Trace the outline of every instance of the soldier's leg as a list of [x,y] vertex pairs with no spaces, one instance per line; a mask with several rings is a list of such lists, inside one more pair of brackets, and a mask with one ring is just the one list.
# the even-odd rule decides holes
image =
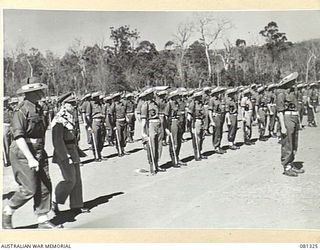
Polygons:
[[171,130],[172,138],[169,140],[170,142],[171,147],[170,154],[172,161],[173,164],[176,165],[178,164],[176,157],[178,157],[177,155],[178,131],[178,122],[175,118],[171,123]]
[[214,129],[213,130],[212,141],[214,150],[216,150],[220,147],[221,137],[221,115],[217,114],[219,115],[214,116],[213,118],[215,125]]
[[[228,137],[229,145],[232,146],[234,145],[234,143],[236,136],[238,123],[237,119],[237,115],[231,114],[229,115],[231,116],[229,116],[231,124],[230,124],[228,132]],[[235,149],[234,146],[233,149]]]
[[287,134],[285,135],[283,135],[283,137],[281,141],[281,163],[285,169],[286,169],[289,164],[294,160],[294,155],[293,150],[294,150],[293,146],[293,142],[295,137],[295,125],[290,116],[285,116],[285,125],[287,130]]
[[80,167],[78,163],[74,163],[74,169],[75,183],[73,188],[70,194],[70,208],[82,208],[83,206],[83,197],[82,184],[82,180],[81,176]]

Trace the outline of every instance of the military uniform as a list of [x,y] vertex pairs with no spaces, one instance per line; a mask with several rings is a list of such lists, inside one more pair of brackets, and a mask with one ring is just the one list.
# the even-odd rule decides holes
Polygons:
[[243,128],[244,142],[247,146],[255,143],[251,142],[252,130],[252,123],[253,117],[252,119],[253,111],[253,105],[251,101],[250,92],[250,90],[246,90],[244,93],[244,96],[241,101],[242,114],[243,120]]
[[133,138],[135,129],[135,108],[136,104],[135,103],[132,99],[132,97],[127,99],[127,110],[128,126],[127,124],[128,132],[128,136],[129,142],[133,142]]
[[115,127],[115,120],[112,113],[112,97],[110,96],[103,99],[105,100],[104,111],[105,115],[106,133],[106,141],[107,141],[109,145],[114,146],[115,132],[113,128]]
[[149,138],[148,144],[147,151],[148,160],[150,165],[150,172],[153,174],[157,173],[160,170],[158,165],[162,152],[162,139],[163,141],[162,134],[163,136],[159,112],[159,107],[157,103],[153,100],[146,100],[143,104],[141,108],[141,119],[146,121],[146,125],[144,129],[147,134]]
[[309,90],[308,97],[307,109],[308,113],[308,125],[311,126],[318,126],[316,125],[315,116],[315,112],[317,105],[317,94],[315,89],[313,88],[312,88]]
[[[83,208],[83,201],[82,182],[80,168],[80,158],[78,153],[77,140],[77,129],[74,115],[70,113],[62,108],[57,114],[52,123],[52,140],[54,148],[52,163],[58,163],[63,179],[63,180],[58,183],[55,189],[55,197],[54,210],[57,214],[59,212],[57,204],[64,204],[69,196],[70,202],[69,204],[71,209],[79,209]],[[62,95],[60,102],[66,102],[71,103],[76,101],[70,94]]]
[[90,122],[87,117],[86,114],[88,107],[89,106],[91,105],[90,101],[88,99],[84,99],[80,107],[80,113],[81,111],[83,121],[84,121],[86,133],[87,139],[87,143],[90,144],[92,143],[91,139],[91,135],[89,131],[88,130]]
[[[275,131],[277,119],[276,108],[276,96],[272,89],[268,87],[269,91],[267,94],[267,102],[269,121],[269,126],[268,130],[269,132],[269,136],[276,137],[276,135]],[[274,85],[271,86],[274,87]]]
[[226,110],[227,121],[228,131],[228,140],[230,149],[234,150],[239,148],[234,144],[238,127],[238,108],[236,91],[235,89],[228,92],[227,91]]
[[[114,102],[111,107],[111,113],[115,120],[116,145],[118,153],[119,158],[120,157],[126,154],[124,150],[125,147],[127,142],[127,106],[126,101],[118,99],[119,100],[114,100]],[[119,97],[120,99],[120,94]]]
[[[162,145],[165,146],[167,145],[167,137],[165,132],[166,124],[165,115],[165,111],[167,103],[166,99],[165,98],[165,93],[164,93],[160,95],[159,94],[156,100],[157,103],[159,108],[159,115],[161,123],[161,129]],[[166,91],[162,91],[160,92],[164,92]]]
[[257,109],[257,113],[259,129],[259,140],[263,140],[262,141],[266,140],[265,137],[264,138],[267,123],[267,119],[268,109],[267,105],[268,101],[267,96],[264,92],[264,87],[260,87],[262,88],[259,90],[259,94],[257,97],[256,103]]
[[94,97],[90,105],[88,105],[86,111],[86,117],[88,124],[88,128],[89,126],[92,130],[91,136],[92,144],[92,149],[95,160],[100,161],[102,160],[102,157],[101,152],[103,148],[104,144],[104,140],[103,136],[104,132],[104,119],[105,119],[102,105],[99,99],[94,99]]
[[219,96],[214,96],[210,99],[209,106],[209,110],[212,115],[212,119],[214,124],[212,136],[212,140],[214,151],[217,153],[224,153],[220,148],[222,139],[223,129],[224,110],[222,110],[226,108],[222,107],[222,105],[221,100],[217,97]]
[[[11,144],[12,140],[12,137],[10,129],[10,125],[12,118],[12,111],[9,107],[5,107],[4,109],[3,116],[3,138],[4,156],[4,166],[6,167],[11,165],[9,154],[9,148]],[[4,106],[6,106],[5,104]]]
[[205,110],[204,105],[201,99],[201,93],[196,93],[194,97],[195,99],[191,102],[188,110],[188,114],[192,117],[192,139],[194,152],[195,160],[198,161],[207,158],[201,154],[203,141],[204,139],[204,130],[203,125],[204,125],[203,121],[205,117]]

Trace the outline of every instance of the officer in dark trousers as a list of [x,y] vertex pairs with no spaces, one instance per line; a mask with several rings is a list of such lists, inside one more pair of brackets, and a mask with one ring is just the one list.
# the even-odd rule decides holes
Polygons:
[[51,209],[51,198],[52,186],[49,174],[49,166],[47,156],[44,147],[44,140],[46,129],[46,123],[44,119],[42,107],[37,103],[45,96],[44,90],[48,87],[44,84],[40,83],[37,78],[27,78],[27,84],[22,86],[16,93],[20,94],[24,93],[25,98],[16,108],[14,112],[11,125],[12,134],[14,140],[10,148],[10,158],[15,179],[19,186],[19,190],[14,193],[4,208],[2,221],[3,227],[8,229],[13,228],[12,223],[12,216],[15,210],[23,206],[28,201],[33,198],[34,202],[34,211],[38,218],[38,227],[41,229],[52,229],[61,227],[52,224],[49,220],[48,214]]
[[88,131],[90,132],[91,136],[92,145],[92,149],[95,161],[100,162],[102,161],[102,157],[101,153],[104,145],[103,135],[104,123],[104,114],[99,92],[95,92],[93,93],[92,94],[92,100],[91,105],[88,105],[86,111],[86,117],[88,124]]
[[183,119],[179,119],[181,115],[185,115],[180,113],[179,112],[179,107],[180,103],[179,101],[181,93],[177,90],[170,92],[168,97],[168,101],[167,106],[165,110],[166,119],[167,121],[166,126],[167,124],[166,131],[167,135],[169,138],[169,151],[172,162],[173,167],[179,167],[187,164],[179,160],[179,156],[182,143],[182,138],[184,129],[184,125]]
[[204,138],[204,129],[203,127],[204,123],[203,121],[205,117],[205,110],[204,105],[202,101],[203,93],[203,91],[198,91],[193,94],[193,100],[190,104],[188,110],[188,115],[187,119],[192,121],[192,139],[194,152],[194,156],[196,161],[199,161],[203,159],[207,159],[207,156],[202,155],[202,146]]
[[132,93],[128,93],[127,95],[126,93],[127,115],[128,123],[127,127],[128,131],[128,141],[129,143],[133,143],[134,142],[133,138],[135,129],[135,120],[136,122],[135,114],[135,110],[136,104],[134,101],[134,96]]
[[229,147],[232,151],[233,150],[239,149],[239,147],[235,145],[235,140],[237,132],[238,126],[238,105],[237,88],[233,88],[226,91],[226,121],[228,128],[228,137]]
[[225,92],[226,89],[221,87],[215,87],[211,92],[212,97],[210,98],[209,105],[209,115],[211,123],[212,128],[213,126],[212,140],[214,151],[214,152],[218,154],[222,154],[226,152],[220,148],[222,138],[223,130],[223,122],[224,116],[223,111],[221,105],[221,100],[218,96]]
[[54,150],[52,162],[58,164],[63,178],[63,180],[58,183],[55,189],[55,200],[52,207],[53,211],[57,214],[60,213],[58,205],[60,204],[64,204],[69,196],[71,212],[82,213],[89,212],[89,209],[83,207],[83,201],[82,182],[80,168],[80,157],[78,152],[77,139],[77,129],[75,121],[74,112],[77,99],[70,93],[62,95],[59,99],[58,102],[62,104],[60,110],[54,118],[52,122],[52,139]]
[[125,155],[128,155],[129,153],[125,151],[125,149],[127,141],[127,123],[128,119],[127,114],[127,105],[125,100],[121,99],[121,93],[115,93],[113,96],[114,103],[112,105],[111,109],[111,113],[115,120],[115,128],[114,126],[116,141],[116,145],[118,153],[118,156],[121,157]]
[[277,97],[277,110],[281,128],[281,163],[284,169],[283,175],[295,177],[300,173],[304,173],[304,169],[298,169],[292,164],[295,158],[297,152],[298,146],[299,117],[298,108],[298,102],[296,96],[294,92],[294,85],[298,76],[298,72],[295,72],[282,79],[278,86],[281,90]]
[[158,165],[162,152],[162,143],[163,137],[162,139],[161,123],[159,113],[159,107],[157,102],[155,101],[154,90],[153,88],[148,88],[140,94],[140,98],[144,99],[144,102],[141,108],[141,126],[142,132],[141,130],[142,139],[147,146],[147,155],[150,167],[150,174],[154,175],[161,170]]

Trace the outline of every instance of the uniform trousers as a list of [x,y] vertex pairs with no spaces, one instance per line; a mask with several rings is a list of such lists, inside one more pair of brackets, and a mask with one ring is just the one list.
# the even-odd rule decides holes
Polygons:
[[[120,119],[122,120],[117,119],[116,122],[116,135],[118,138],[116,140],[117,149],[119,149],[119,145],[120,143],[120,148],[125,148],[127,139],[127,123],[125,119]],[[119,143],[118,141],[119,139]]]
[[161,129],[161,124],[160,119],[156,121],[148,122],[148,126],[147,130],[149,138],[149,140],[147,148],[147,155],[150,166],[150,172],[153,173],[158,170],[158,163],[161,157],[162,151],[162,139],[163,141]]
[[284,120],[285,126],[287,130],[287,134],[282,137],[281,144],[281,165],[286,166],[294,161],[296,151],[297,151],[298,147],[299,119],[297,115],[289,115],[285,114],[284,116]]
[[16,191],[7,204],[13,209],[18,209],[31,199],[34,198],[34,210],[35,214],[39,215],[48,213],[51,208],[51,201],[52,185],[49,174],[49,166],[46,152],[43,148],[43,145],[37,144],[28,144],[30,150],[34,157],[38,160],[39,164],[39,170],[31,169],[26,158],[22,152],[18,147],[15,141],[11,144],[10,151],[10,157],[12,165],[12,168],[15,180],[19,185],[19,190]]
[[228,141],[233,143],[235,141],[238,125],[238,115],[236,112],[235,114],[231,114],[229,115],[229,119],[231,124],[229,125],[228,126]]
[[222,137],[223,131],[223,116],[220,114],[215,114],[217,115],[213,116],[213,120],[215,124],[215,127],[213,128],[212,139],[213,147],[215,148],[219,148],[221,144]]
[[[93,119],[92,126],[92,140],[94,140],[92,146],[93,153],[96,159],[97,158],[101,158],[101,152],[103,148],[104,144],[103,131],[104,128],[103,121],[99,119]],[[96,150],[95,148],[96,146]]]
[[133,113],[129,113],[127,115],[128,119],[128,123],[127,125],[128,131],[128,135],[130,139],[133,139],[135,127],[135,114]]
[[201,119],[195,119],[194,124],[194,129],[193,127],[194,132],[192,134],[192,141],[193,145],[194,153],[195,158],[197,159],[202,156],[201,155],[202,146],[204,138],[203,124],[203,120]]
[[169,139],[169,151],[172,162],[177,164],[179,162],[175,162],[175,157],[177,157],[176,161],[177,160],[179,160],[179,155],[182,143],[183,129],[184,123],[175,118],[170,121],[170,131],[172,135],[172,139]]
[[244,140],[245,142],[250,141],[252,134],[252,121],[253,117],[252,116],[252,110],[247,110],[249,111],[245,111],[245,120],[243,124],[244,136]]
[[267,108],[263,107],[260,107],[258,110],[259,117],[260,117],[258,121],[259,127],[259,133],[261,139],[265,134],[265,132],[267,121]]
[[64,204],[69,196],[70,204],[70,208],[79,208],[83,207],[82,184],[82,182],[79,164],[80,160],[77,149],[75,144],[68,144],[66,145],[68,152],[71,157],[72,163],[70,164],[63,162],[57,157],[57,162],[62,174],[63,180],[58,183],[55,189],[56,202],[59,204]]

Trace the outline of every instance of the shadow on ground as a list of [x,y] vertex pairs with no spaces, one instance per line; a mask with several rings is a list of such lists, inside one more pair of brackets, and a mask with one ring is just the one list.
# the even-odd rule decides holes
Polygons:
[[[70,210],[64,210],[66,211],[62,211],[52,219],[50,220],[53,224],[57,225],[59,224],[63,224],[67,222],[72,222],[76,221],[76,217],[81,213]],[[90,210],[102,204],[108,203],[110,199],[111,199],[116,196],[124,194],[124,192],[117,192],[112,194],[101,196],[97,198],[90,201],[85,202],[84,204],[84,208],[88,208]],[[18,227],[15,229],[34,229],[38,227],[37,223],[32,225]]]

